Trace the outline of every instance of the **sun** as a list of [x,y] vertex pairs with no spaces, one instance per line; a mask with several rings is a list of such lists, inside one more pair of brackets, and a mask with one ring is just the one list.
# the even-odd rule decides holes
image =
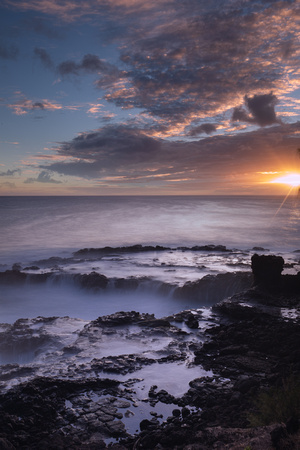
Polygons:
[[290,173],[290,174],[280,177],[277,178],[269,182],[271,183],[286,184],[292,187],[295,187],[300,186],[300,174],[298,173]]

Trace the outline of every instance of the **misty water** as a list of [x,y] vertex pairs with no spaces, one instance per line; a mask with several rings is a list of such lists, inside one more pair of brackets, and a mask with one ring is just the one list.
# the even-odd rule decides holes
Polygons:
[[[1,243],[0,266],[1,271],[9,270],[15,262],[27,273],[48,273],[72,274],[98,272],[113,280],[117,278],[138,279],[140,284],[135,292],[116,291],[112,280],[106,292],[88,292],[80,289],[62,276],[59,283],[49,280],[42,285],[2,286],[0,300],[2,321],[11,323],[21,317],[67,315],[90,320],[101,315],[109,314],[119,310],[135,310],[154,313],[159,317],[191,307],[188,298],[180,301],[174,299],[170,290],[163,292],[159,289],[163,283],[178,287],[189,281],[195,281],[205,276],[238,271],[250,271],[250,257],[258,246],[269,252],[283,255],[286,260],[293,263],[299,261],[300,228],[299,198],[290,196],[278,212],[283,199],[279,197],[230,196],[206,197],[198,196],[138,197],[0,197],[0,229]],[[137,244],[169,247],[169,251],[161,252],[112,253],[99,257],[75,257],[73,253],[83,248],[123,247]],[[195,252],[181,247],[212,245],[225,245],[228,252]]]

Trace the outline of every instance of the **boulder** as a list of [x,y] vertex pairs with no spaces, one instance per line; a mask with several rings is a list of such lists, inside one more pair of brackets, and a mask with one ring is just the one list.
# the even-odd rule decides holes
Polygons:
[[262,255],[254,254],[251,259],[251,264],[254,280],[254,285],[269,289],[270,290],[278,290],[281,286],[281,274],[283,270],[284,263],[284,259],[280,256],[270,255]]

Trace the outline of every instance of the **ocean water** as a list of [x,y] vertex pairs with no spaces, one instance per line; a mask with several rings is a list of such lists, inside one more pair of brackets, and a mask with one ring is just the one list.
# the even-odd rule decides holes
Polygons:
[[[137,197],[0,197],[0,271],[10,270],[17,262],[22,271],[29,275],[29,282],[22,286],[6,284],[2,286],[0,295],[1,321],[11,323],[21,317],[64,315],[90,320],[119,310],[135,310],[154,313],[159,317],[196,306],[188,297],[180,300],[173,297],[171,289],[200,279],[208,275],[216,275],[229,272],[241,272],[250,271],[251,255],[256,252],[281,254],[290,265],[290,274],[299,271],[300,245],[300,198],[291,196],[282,205],[283,197],[227,196],[197,196]],[[109,280],[108,288],[104,291],[79,289],[72,277],[76,274],[86,274],[96,272],[105,275]],[[119,247],[138,245],[146,246],[160,246],[169,247],[164,251],[120,251]],[[113,281],[118,279],[138,280],[138,287],[134,289],[116,289]],[[103,248],[108,246],[117,250],[81,256],[73,253],[85,248]],[[50,273],[54,276],[43,283],[30,283],[30,274]],[[197,250],[193,246],[224,245],[228,251],[220,251],[219,247]],[[198,307],[212,305],[207,297]],[[167,285],[169,289],[161,289]]]

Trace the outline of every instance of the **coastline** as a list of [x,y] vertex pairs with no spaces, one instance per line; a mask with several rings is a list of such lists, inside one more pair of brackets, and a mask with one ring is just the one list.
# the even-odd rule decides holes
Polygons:
[[[57,364],[52,366],[53,373],[47,374],[30,364],[9,363],[1,367],[1,448],[43,448],[82,449],[112,448],[116,450],[150,448],[207,450],[213,448],[243,449],[248,446],[253,450],[272,448],[284,449],[287,443],[297,448],[299,441],[299,416],[287,417],[282,421],[249,428],[251,414],[257,414],[255,402],[260,392],[283,388],[281,384],[293,376],[297,381],[300,374],[299,340],[300,336],[300,314],[299,277],[295,275],[297,282],[291,290],[287,290],[285,285],[275,292],[261,284],[236,294],[214,306],[210,315],[204,310],[190,310],[163,318],[156,318],[152,315],[135,312],[121,312],[102,317],[83,325],[76,341],[56,349]],[[40,318],[30,321],[23,318],[2,331],[2,345],[15,345],[19,342],[36,343],[36,351],[41,351],[46,339],[45,329],[57,328],[59,318]],[[203,374],[190,380],[185,392],[178,396],[153,384],[142,389],[135,375],[146,369],[152,374],[152,383],[160,372],[175,380],[186,362]],[[104,343],[107,338],[111,352],[106,356],[87,359],[87,350]],[[111,351],[114,340],[117,347],[123,341],[124,351],[113,356]],[[137,432],[128,436],[125,423],[132,420]],[[11,380],[18,380],[18,384],[5,391],[4,387]],[[147,414],[142,417],[138,415],[139,407],[147,408]],[[147,353],[137,350],[141,343],[145,342]],[[82,362],[76,365],[73,360],[82,353]],[[276,274],[280,281],[285,276]],[[42,362],[47,357],[41,353]]]

